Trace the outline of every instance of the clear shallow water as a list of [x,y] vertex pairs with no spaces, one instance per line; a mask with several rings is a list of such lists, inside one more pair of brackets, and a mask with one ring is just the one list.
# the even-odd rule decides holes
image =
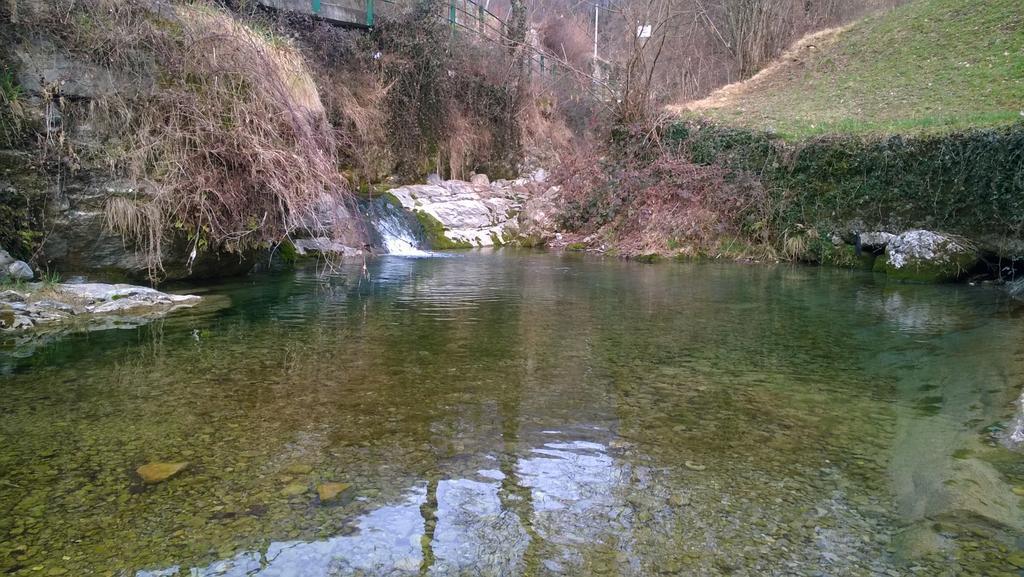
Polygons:
[[[434,259],[384,258],[324,283],[312,273],[258,277],[201,289],[209,304],[146,327],[69,336],[31,351],[0,349],[0,571],[15,575],[688,575],[1018,575],[1024,539],[1020,490],[1024,490],[1024,458],[995,442],[1024,383],[1024,315],[998,291],[960,286],[887,285],[872,274],[788,266],[638,264],[500,251]],[[159,485],[143,486],[133,470],[150,461],[189,461],[187,470]],[[321,482],[351,483],[339,502],[321,503],[314,488]]]

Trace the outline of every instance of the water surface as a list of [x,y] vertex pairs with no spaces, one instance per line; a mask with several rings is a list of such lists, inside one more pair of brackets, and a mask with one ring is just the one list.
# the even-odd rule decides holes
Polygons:
[[[323,280],[310,270],[199,288],[209,304],[145,327],[74,335],[32,349],[0,349],[0,571],[15,575],[235,576],[422,575],[1018,575],[1024,565],[1024,459],[997,442],[1024,381],[1024,320],[1018,307],[996,290],[982,287],[893,285],[869,273],[786,266],[644,264],[501,251],[427,259],[383,258]],[[183,473],[158,485],[142,485],[134,469],[152,461],[190,463]],[[335,502],[321,503],[315,488],[326,481],[352,484]]]

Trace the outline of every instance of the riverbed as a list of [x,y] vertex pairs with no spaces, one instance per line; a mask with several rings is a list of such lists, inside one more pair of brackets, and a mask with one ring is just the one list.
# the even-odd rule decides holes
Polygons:
[[[0,347],[0,571],[13,575],[238,576],[437,575],[1018,575],[1024,566],[1024,456],[1005,447],[1002,439],[1024,381],[1024,309],[992,286],[894,284],[873,273],[788,265],[636,263],[578,256],[501,250],[425,258],[384,257],[325,276],[314,269],[249,277],[214,285],[173,287],[222,305],[183,311],[144,326],[63,336],[28,351]],[[148,463],[185,464],[178,473],[160,483],[144,484],[136,469]]]

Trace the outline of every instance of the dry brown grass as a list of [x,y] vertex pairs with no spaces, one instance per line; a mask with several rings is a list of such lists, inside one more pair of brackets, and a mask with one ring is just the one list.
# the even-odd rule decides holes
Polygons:
[[808,58],[836,42],[839,36],[848,27],[830,28],[809,34],[796,42],[775,61],[760,71],[749,79],[724,86],[703,99],[667,106],[669,112],[676,113],[726,107],[730,106],[743,99],[749,94],[759,91],[771,90],[773,86],[789,82],[800,75]]
[[[552,176],[561,186],[565,208],[560,224],[568,230],[588,234],[590,238],[612,243],[621,255],[714,253],[721,250],[742,258],[766,258],[765,253],[747,254],[747,250],[768,245],[767,223],[771,204],[764,188],[750,175],[739,174],[727,179],[725,169],[717,165],[700,165],[689,162],[685,154],[663,148],[658,135],[658,126],[626,138],[631,142],[647,141],[631,150],[603,150],[599,147],[578,150],[576,154],[565,157],[563,166]],[[743,252],[721,247],[724,238],[746,247]]]
[[551,16],[544,21],[539,28],[541,46],[549,52],[575,67],[582,70],[588,70],[591,65],[592,38],[589,31],[577,20],[560,16]]
[[35,12],[34,25],[59,38],[67,49],[111,68],[119,75],[138,78],[139,91],[114,93],[93,104],[94,121],[104,122],[111,137],[102,152],[115,169],[136,181],[141,192],[135,200],[115,199],[108,204],[108,225],[135,243],[147,255],[154,278],[161,272],[162,241],[167,234],[187,234],[193,252],[207,250],[235,251],[278,243],[298,226],[317,228],[325,237],[338,227],[322,220],[318,207],[325,194],[342,203],[347,195],[346,183],[337,171],[335,134],[300,53],[283,38],[258,33],[221,9],[204,4],[182,5],[159,2],[92,0],[77,3],[66,0]]

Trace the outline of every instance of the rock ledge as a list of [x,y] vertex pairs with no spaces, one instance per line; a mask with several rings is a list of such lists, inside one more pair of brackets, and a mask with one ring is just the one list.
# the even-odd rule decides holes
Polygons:
[[21,331],[81,320],[92,322],[113,318],[133,320],[159,317],[179,308],[192,307],[200,301],[199,296],[167,294],[151,288],[124,284],[87,283],[49,285],[42,283],[32,283],[13,289],[0,291],[0,331]]

